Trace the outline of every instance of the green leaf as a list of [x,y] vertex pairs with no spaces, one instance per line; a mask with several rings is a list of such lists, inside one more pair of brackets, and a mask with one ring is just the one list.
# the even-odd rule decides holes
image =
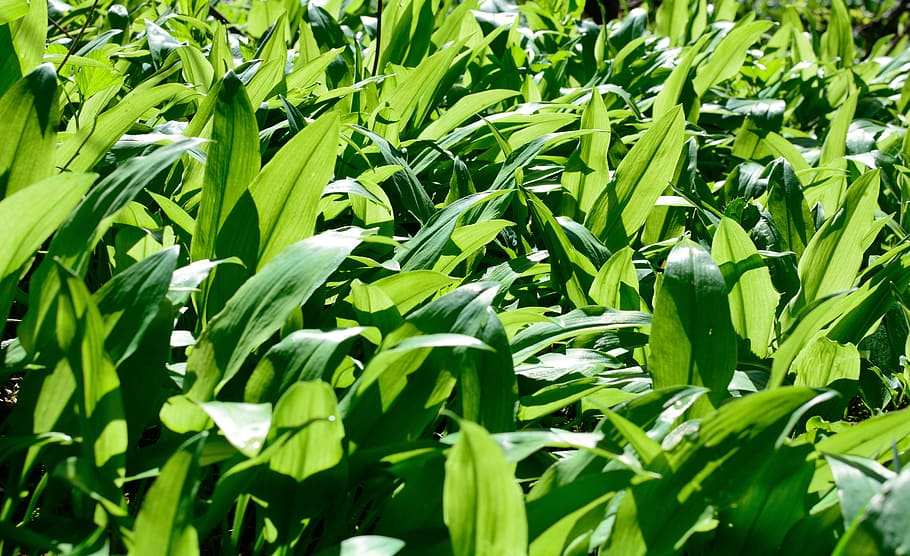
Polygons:
[[[712,516],[711,506],[719,509],[743,507],[745,522],[758,525],[762,522],[751,520],[768,510],[761,509],[779,503],[766,498],[762,488],[757,491],[749,488],[757,473],[763,474],[761,482],[776,482],[778,469],[767,467],[775,461],[805,462],[806,449],[799,455],[781,454],[770,459],[766,454],[776,451],[791,451],[790,446],[780,445],[792,426],[794,417],[813,404],[831,397],[805,388],[786,388],[760,392],[730,402],[702,420],[694,430],[687,431],[680,442],[668,450],[664,458],[658,458],[653,469],[661,474],[659,478],[633,485],[624,495],[617,511],[611,534],[601,554],[668,554],[680,551],[684,543],[700,526],[705,525],[703,516]],[[792,504],[792,496],[801,489],[779,492],[785,499],[781,505]],[[773,523],[774,515],[770,512],[765,518]],[[775,530],[773,534],[779,538],[784,532]],[[792,521],[792,512],[785,521]]]
[[882,490],[870,499],[865,510],[845,533],[834,552],[837,555],[874,553],[879,554],[904,554],[910,551],[910,532],[906,526],[906,517],[910,511],[910,470],[904,470],[896,476],[887,480],[882,486]]
[[635,144],[616,169],[613,179],[598,198],[587,217],[585,224],[595,236],[602,240],[610,251],[616,251],[629,244],[630,240],[644,224],[659,197],[667,187],[673,174],[684,144],[684,123],[681,106],[658,119],[639,141]]
[[692,82],[696,94],[701,97],[713,86],[736,75],[739,71],[745,59],[749,47],[761,37],[763,33],[774,25],[769,21],[751,21],[752,18],[745,18],[724,36],[714,49],[704,64],[699,66]]
[[734,220],[724,217],[720,222],[715,233],[711,254],[726,279],[731,318],[734,328],[740,337],[748,341],[752,352],[759,357],[766,357],[775,319],[779,296],[772,283],[769,270],[764,266],[757,250],[745,231]]
[[346,539],[337,547],[320,552],[317,556],[393,556],[401,551],[407,545],[404,541],[394,538],[375,535],[363,535]]
[[6,24],[12,21],[25,16],[29,10],[29,4],[28,0],[0,0],[0,25]]
[[[188,360],[184,391],[189,399],[200,402],[209,401],[237,372],[250,352],[280,328],[291,311],[300,306],[318,289],[361,241],[364,234],[361,230],[354,229],[343,232],[327,232],[297,243],[286,249],[243,285],[227,303],[222,311],[214,316],[199,338]],[[186,405],[174,400],[162,409],[162,420],[174,431],[201,430],[206,420],[197,413],[186,410]]]
[[229,214],[260,169],[258,128],[251,104],[241,81],[232,71],[224,76],[218,95],[213,122],[212,141],[207,158],[200,202],[190,253],[193,261],[215,257],[215,241]]
[[849,67],[854,63],[855,53],[855,46],[853,36],[853,24],[847,6],[843,0],[832,0],[830,17],[828,21],[828,26],[821,38],[821,52],[824,60],[831,62],[835,62],[838,67]]
[[805,347],[794,359],[790,371],[796,375],[794,384],[798,386],[825,387],[839,380],[846,380],[855,381],[859,379],[860,371],[860,354],[856,346],[852,344],[841,344],[833,341],[823,336],[819,336]]
[[147,493],[137,516],[132,537],[132,545],[128,553],[131,556],[149,556],[165,554],[199,554],[199,541],[194,524],[193,506],[200,480],[199,475],[199,459],[205,439],[205,433],[194,437],[184,443],[167,461]]
[[59,115],[57,76],[51,64],[43,64],[14,84],[0,99],[0,199],[51,176],[54,172],[54,163]]
[[576,158],[570,160],[570,164],[574,162],[577,169],[570,170],[567,168],[562,177],[562,184],[564,191],[560,214],[580,222],[591,209],[595,202],[603,184],[608,182],[610,178],[607,154],[611,138],[610,123],[606,107],[596,88],[591,94],[591,98],[582,113],[580,128],[592,130],[593,133],[582,136]]
[[34,343],[46,340],[52,331],[47,330],[51,323],[46,318],[55,301],[55,296],[60,287],[59,277],[55,267],[57,261],[78,274],[85,273],[92,251],[112,224],[112,217],[127,206],[146,185],[179,158],[187,149],[196,144],[195,140],[187,139],[159,148],[147,156],[135,157],[118,168],[91,190],[61,227],[49,246],[45,259],[32,277],[29,295],[29,309],[19,330],[20,338],[27,350],[37,347]]
[[555,280],[564,294],[575,307],[587,306],[589,301],[586,293],[593,281],[593,277],[596,272],[592,263],[571,245],[565,232],[546,205],[530,192],[525,192],[529,207],[533,216],[534,227],[537,234],[542,240],[552,258],[551,271]]
[[837,495],[844,521],[845,529],[849,529],[852,522],[861,515],[872,498],[881,491],[883,482],[895,476],[894,472],[889,470],[873,460],[852,456],[826,454],[826,460],[831,470],[837,489]]
[[454,556],[520,555],[527,553],[528,535],[522,491],[515,480],[512,466],[508,464],[501,449],[483,428],[473,423],[462,421],[459,437],[446,459],[443,504],[444,520],[451,536]]
[[428,140],[437,141],[441,139],[460,125],[472,117],[479,114],[487,108],[520,94],[516,91],[493,89],[470,94],[460,99],[443,113],[439,118],[423,128],[418,137],[419,140]]
[[271,426],[272,414],[272,407],[270,403],[259,404],[255,403],[221,402],[214,401],[201,403],[199,405],[221,431],[230,444],[247,457],[252,458],[258,454],[264,445]]
[[641,308],[641,300],[638,293],[639,289],[639,279],[632,260],[633,251],[630,247],[626,247],[613,254],[599,270],[592,283],[589,293],[592,300],[599,305],[624,310],[637,310]]
[[768,209],[780,234],[781,240],[781,249],[792,251],[800,258],[810,240],[815,232],[815,226],[813,221],[799,181],[792,166],[783,158],[777,158],[770,166],[768,173],[769,194],[768,201]]
[[[8,278],[15,281],[19,278],[17,271],[27,262],[77,205],[96,177],[94,174],[62,174],[53,176],[16,193],[0,201],[0,235],[4,240],[0,245],[0,280]],[[5,322],[11,299],[0,296],[0,320]]]
[[863,261],[864,252],[874,239],[883,222],[875,223],[874,218],[878,196],[880,180],[878,170],[873,170],[860,177],[848,188],[843,205],[829,218],[822,225],[810,241],[798,265],[800,281],[802,286],[794,308],[797,310],[827,295],[850,288],[853,284]]
[[330,381],[334,370],[338,367],[354,339],[366,330],[363,326],[328,331],[316,330],[298,330],[292,333],[270,348],[258,363],[246,385],[244,395],[245,400],[252,403],[277,400],[281,394],[295,382],[319,380]]
[[532,324],[517,334],[512,340],[513,363],[517,365],[544,349],[554,344],[579,335],[619,329],[644,327],[651,324],[651,316],[645,313],[634,311],[619,311],[593,306],[576,309],[558,317],[549,318],[545,321]]
[[732,377],[737,358],[736,334],[730,319],[730,310],[723,276],[710,254],[697,244],[689,240],[682,240],[669,253],[662,283],[655,297],[655,307],[651,333],[649,370],[653,378],[655,388],[677,385],[703,385],[709,388],[710,403],[703,399],[696,404],[696,410],[703,413],[718,405],[728,396],[727,387]]
[[72,136],[65,138],[56,151],[56,166],[75,172],[84,172],[93,168],[119,139],[132,127],[140,116],[152,108],[166,101],[180,101],[188,99],[195,94],[191,88],[175,83],[154,86],[151,81],[146,81],[125,96],[113,107],[104,112],[90,125],[83,125]]
[[[249,188],[259,219],[259,246],[258,269],[290,245],[312,235],[315,229],[319,203],[324,188],[333,174],[334,164],[339,137],[339,119],[337,113],[329,113],[311,123],[284,145],[253,181]],[[248,233],[245,229],[236,233]]]
[[114,367],[104,350],[105,331],[101,315],[83,282],[60,267],[62,289],[56,322],[58,342],[76,378],[80,419],[83,436],[83,457],[104,473],[106,480],[122,480],[125,471],[127,442],[127,429],[119,378]]
[[118,364],[129,356],[136,350],[148,328],[159,312],[159,305],[165,298],[177,263],[179,248],[175,246],[161,251],[137,263],[106,283],[94,296],[100,311],[104,318],[107,335],[105,347],[112,360]]

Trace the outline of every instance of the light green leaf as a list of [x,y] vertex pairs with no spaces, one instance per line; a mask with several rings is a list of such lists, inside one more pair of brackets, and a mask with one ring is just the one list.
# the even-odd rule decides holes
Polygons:
[[527,554],[528,535],[522,491],[515,480],[512,466],[507,462],[501,448],[481,426],[462,420],[459,438],[446,459],[443,501],[444,520],[451,536],[454,556],[502,556]]
[[192,88],[179,84],[173,83],[154,86],[152,81],[147,81],[134,89],[111,108],[104,112],[90,125],[82,125],[74,135],[64,139],[56,151],[56,166],[75,172],[85,172],[94,167],[120,138],[135,124],[137,119],[150,109],[166,101],[181,101],[189,99],[195,94]]
[[246,456],[251,458],[256,456],[264,445],[271,426],[272,416],[272,405],[268,403],[246,403],[213,401],[201,403],[200,406],[222,432],[227,440],[239,451]]
[[718,43],[705,63],[699,66],[692,83],[696,93],[700,98],[713,86],[736,75],[739,71],[745,59],[749,47],[761,37],[763,33],[772,27],[773,23],[769,21],[751,21],[751,17],[740,22]]
[[803,348],[793,361],[790,371],[796,375],[794,384],[798,386],[825,387],[839,380],[846,380],[855,381],[859,379],[860,371],[860,354],[856,346],[852,344],[840,344],[823,336],[819,336]]
[[14,84],[0,99],[0,199],[51,176],[54,172],[54,163],[59,115],[57,76],[51,64],[43,64]]
[[199,208],[190,252],[192,261],[215,257],[215,241],[229,214],[260,169],[258,128],[251,104],[241,81],[233,72],[227,72],[220,87],[215,109],[211,143],[208,153]]
[[632,259],[633,251],[630,247],[625,247],[611,256],[598,272],[593,281],[589,293],[591,298],[597,305],[623,310],[639,310],[641,306],[641,300],[638,293],[639,289],[638,277]]
[[[361,230],[354,229],[343,232],[327,232],[297,243],[286,249],[243,285],[202,332],[188,360],[185,392],[189,399],[200,402],[207,401],[235,375],[250,352],[283,325],[289,313],[304,303],[325,281],[361,241],[364,234]],[[175,431],[201,430],[205,422],[204,416],[186,410],[186,405],[176,401],[162,408],[162,420]]]
[[731,319],[735,330],[740,337],[749,341],[752,352],[759,357],[766,357],[775,319],[779,295],[773,285],[768,268],[764,266],[757,250],[745,231],[734,220],[724,217],[717,227],[713,241],[711,254],[724,276],[727,285]]
[[606,107],[599,93],[596,89],[591,92],[591,97],[582,114],[580,128],[594,131],[582,136],[577,154],[570,158],[570,163],[575,165],[574,169],[567,168],[562,177],[563,194],[560,214],[581,222],[593,206],[604,184],[608,183],[610,178],[607,154],[611,138],[610,125]]
[[159,556],[163,554],[183,554],[190,556],[199,554],[199,541],[194,524],[193,508],[199,483],[199,459],[205,439],[205,434],[195,436],[183,444],[167,461],[146,495],[136,519],[129,556]]
[[451,107],[444,112],[439,118],[423,128],[418,137],[419,140],[431,140],[438,141],[461,124],[474,116],[479,114],[487,108],[519,94],[517,91],[498,89],[493,89],[470,94],[460,99]]
[[0,25],[6,24],[12,21],[25,16],[29,10],[29,4],[28,0],[0,0]]
[[873,170],[864,174],[849,187],[843,205],[825,221],[810,241],[798,265],[798,271],[802,287],[795,305],[796,310],[825,296],[852,287],[862,263],[864,252],[875,238],[875,233],[884,222],[874,222],[874,212],[877,207],[880,180],[879,171]]
[[[339,119],[336,113],[330,112],[308,125],[283,146],[255,178],[249,188],[259,219],[259,248],[258,269],[290,245],[312,235],[315,229],[319,203],[324,188],[333,174],[335,158],[339,137]],[[249,233],[246,229],[235,233]]]
[[656,201],[667,187],[673,174],[684,144],[684,122],[681,107],[677,107],[655,122],[624,158],[617,168],[613,179],[598,198],[587,217],[585,225],[614,252],[629,244],[630,240],[644,224]]

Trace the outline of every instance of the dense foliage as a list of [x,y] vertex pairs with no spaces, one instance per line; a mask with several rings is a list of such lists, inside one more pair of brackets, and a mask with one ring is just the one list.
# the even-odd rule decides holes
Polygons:
[[774,5],[767,20],[733,0],[669,0],[637,8],[602,26],[582,18],[583,4],[572,0],[400,0],[378,7],[363,0],[221,2],[189,0],[0,1],[0,315],[5,323],[0,375],[6,394],[0,414],[0,552],[7,554],[402,554],[505,555],[723,553],[873,554],[910,552],[910,410],[907,406],[910,299],[910,133],[910,54],[904,21],[880,39],[864,31],[882,15],[837,1],[800,8]]

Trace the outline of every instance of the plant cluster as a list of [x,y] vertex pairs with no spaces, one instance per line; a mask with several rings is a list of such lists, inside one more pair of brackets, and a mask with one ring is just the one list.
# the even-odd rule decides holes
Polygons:
[[0,361],[0,551],[4,554],[366,554],[541,555],[715,553],[877,554],[910,552],[910,420],[907,357],[910,340],[910,133],[910,48],[903,29],[866,43],[844,0],[808,7],[775,5],[775,19],[763,19],[734,0],[664,0],[601,26],[583,18],[577,0],[400,0],[377,7],[363,0],[212,2],[208,0],[94,0],[78,3],[2,0],[0,6],[0,316],[5,324]]

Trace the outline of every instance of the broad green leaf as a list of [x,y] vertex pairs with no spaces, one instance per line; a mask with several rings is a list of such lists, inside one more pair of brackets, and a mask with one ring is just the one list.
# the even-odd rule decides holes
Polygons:
[[252,403],[274,401],[295,382],[321,380],[330,381],[332,372],[338,367],[354,339],[366,330],[363,326],[328,331],[314,330],[298,330],[292,333],[270,348],[258,363],[246,385],[244,395],[245,400]]
[[815,231],[815,226],[813,221],[799,181],[794,173],[793,167],[783,158],[779,158],[772,163],[768,172],[769,195],[768,200],[768,209],[780,234],[781,240],[781,249],[792,251],[800,258]]
[[882,485],[886,480],[894,477],[895,473],[873,460],[851,456],[826,454],[826,460],[831,470],[837,489],[837,494],[840,507],[844,520],[845,529],[849,529],[851,524],[863,511],[871,499],[881,491]]
[[439,118],[423,128],[418,137],[419,140],[431,140],[438,141],[469,119],[488,108],[519,94],[515,91],[494,89],[470,94],[460,99],[443,113]]
[[839,107],[831,121],[819,158],[819,170],[813,178],[814,186],[805,190],[807,202],[814,206],[816,202],[820,203],[826,214],[833,214],[842,203],[847,185],[847,179],[844,174],[847,167],[847,160],[843,158],[846,153],[846,146],[849,129],[855,115],[859,96],[851,85],[843,102]]
[[680,99],[687,87],[691,87],[691,81],[690,77],[692,66],[711,36],[707,35],[702,37],[693,45],[686,47],[685,53],[677,65],[663,84],[660,91],[655,98],[652,108],[654,118],[661,118],[672,110],[676,105],[680,103]]
[[263,61],[261,66],[248,84],[246,89],[252,106],[257,107],[264,101],[269,98],[274,90],[281,88],[284,79],[288,53],[288,31],[287,14],[283,13],[269,21],[271,27],[267,35],[261,39],[262,41],[254,57]]
[[827,295],[852,287],[863,261],[863,253],[875,238],[875,234],[882,224],[873,221],[877,203],[880,180],[878,171],[870,171],[859,178],[848,188],[843,205],[825,221],[810,241],[797,267],[802,287],[796,305],[797,309]]
[[20,338],[27,350],[33,350],[41,335],[53,333],[45,328],[52,324],[46,319],[48,312],[55,303],[55,296],[61,287],[55,266],[57,261],[78,274],[84,274],[92,252],[110,226],[115,215],[127,206],[146,185],[178,159],[187,149],[196,144],[196,140],[186,139],[158,149],[146,156],[136,157],[118,168],[91,190],[60,228],[49,246],[47,255],[32,278],[29,299],[30,310],[26,315],[19,330]]
[[774,25],[769,21],[751,21],[752,18],[746,18],[726,34],[716,46],[704,64],[699,66],[695,73],[692,84],[697,95],[701,97],[713,86],[736,75],[739,71],[747,54],[749,47],[761,37],[763,33]]
[[612,255],[600,269],[594,279],[589,291],[589,295],[596,304],[622,310],[639,310],[641,306],[641,300],[639,296],[639,280],[632,259],[633,249],[626,247]]
[[620,311],[594,306],[576,309],[558,317],[553,317],[529,326],[517,334],[512,341],[513,362],[516,366],[542,350],[556,343],[584,334],[603,332],[609,330],[646,327],[651,324],[651,318],[648,314],[635,311]]
[[77,205],[97,176],[93,174],[81,174],[69,173],[50,177],[0,201],[0,235],[4,240],[0,247],[0,278],[4,278],[12,274],[27,262]]
[[772,283],[769,270],[764,265],[754,245],[744,230],[733,219],[723,217],[717,227],[713,241],[711,253],[726,279],[731,320],[734,328],[740,337],[749,341],[750,348],[755,355],[762,358],[767,355],[776,313],[779,296]]
[[199,472],[199,460],[205,439],[204,433],[187,440],[167,461],[147,493],[137,514],[129,556],[149,556],[165,554],[199,554],[199,540],[194,524],[193,506],[200,481]]
[[791,528],[809,516],[810,505],[806,495],[806,490],[812,477],[812,466],[806,459],[811,450],[809,446],[794,448],[783,446],[766,455],[762,455],[761,462],[752,473],[737,501],[719,511],[716,544],[718,550],[730,550],[740,554],[751,554],[758,555],[788,551],[785,536]]
[[847,6],[843,0],[832,0],[830,17],[826,31],[821,36],[821,52],[824,59],[830,62],[835,62],[838,67],[848,68],[853,65],[855,56],[855,47],[853,35],[853,24]]
[[686,39],[687,24],[689,21],[689,0],[669,0],[661,3],[656,13],[656,29],[658,33],[669,38],[671,45],[676,46],[684,43]]
[[495,239],[504,229],[514,225],[514,223],[507,220],[497,219],[492,219],[462,226],[454,229],[447,247],[454,246],[455,253],[449,254],[444,251],[431,270],[445,274],[454,272],[460,263],[469,260],[468,268],[470,272],[470,260],[482,254],[484,247]]
[[240,79],[231,71],[224,76],[215,109],[212,133],[212,143],[209,147],[201,196],[190,253],[193,261],[215,257],[215,241],[229,214],[260,169],[258,128],[249,98]]
[[469,210],[510,194],[510,191],[486,191],[462,198],[452,203],[439,212],[421,228],[419,232],[397,250],[394,259],[400,263],[403,271],[416,270],[420,269],[427,270],[432,268],[442,255],[445,246],[450,239],[459,221]]
[[884,482],[880,492],[871,498],[862,515],[858,516],[851,526],[845,533],[834,552],[837,556],[849,554],[904,554],[910,551],[910,532],[906,526],[906,517],[910,511],[910,470],[905,470]]
[[591,98],[583,111],[581,119],[581,129],[589,129],[594,132],[581,137],[577,156],[570,160],[570,164],[574,163],[575,168],[571,170],[567,168],[562,177],[563,194],[560,214],[580,222],[591,209],[603,185],[609,182],[610,177],[607,155],[611,137],[609,120],[606,107],[599,93],[595,89],[591,94]]
[[434,295],[453,283],[453,279],[441,273],[430,270],[415,270],[404,272],[382,278],[370,284],[370,286],[379,288],[385,293],[401,314],[406,314],[415,308],[426,299]]
[[710,389],[709,402],[704,399],[696,404],[696,409],[703,414],[709,411],[712,405],[717,406],[728,396],[727,390],[737,359],[736,333],[732,324],[724,279],[717,265],[706,250],[690,240],[683,240],[674,247],[669,255],[661,286],[655,297],[655,306],[651,333],[649,369],[654,381],[655,388],[677,385],[703,385]]
[[135,352],[145,333],[158,313],[160,303],[165,299],[177,262],[179,250],[176,246],[161,251],[137,263],[108,281],[94,296],[105,323],[106,335],[105,348],[114,362],[118,364]]
[[25,16],[29,10],[29,4],[28,0],[2,0],[0,3],[0,25],[6,24],[12,21]]
[[520,555],[527,553],[528,535],[522,491],[514,477],[514,472],[499,446],[483,428],[473,423],[460,421],[461,429],[458,440],[447,456],[443,503],[444,520],[451,536],[454,556]]
[[103,472],[106,479],[116,480],[124,478],[127,446],[127,424],[125,418],[119,378],[113,365],[104,350],[105,331],[101,314],[82,281],[60,268],[62,288],[57,317],[57,335],[59,344],[76,378],[79,412],[83,438],[83,457]]
[[611,251],[616,251],[629,244],[630,240],[644,224],[656,201],[668,186],[684,144],[684,123],[681,106],[658,119],[639,141],[635,144],[616,169],[613,180],[608,184],[588,214],[585,223],[595,236],[602,240]]
[[51,176],[54,172],[54,156],[56,148],[56,134],[60,110],[58,100],[57,74],[50,64],[43,64],[17,82],[0,97],[0,199]]
[[295,431],[270,458],[269,465],[274,472],[288,476],[299,482],[314,474],[337,465],[345,455],[342,445],[344,429],[338,412],[334,393],[327,383],[318,380],[296,383],[287,390],[276,405],[272,419],[271,441],[287,430]]
[[384,339],[383,350],[370,360],[360,378],[341,405],[350,439],[356,443],[372,445],[418,435],[437,413],[452,391],[456,392],[455,411],[493,431],[513,430],[517,408],[517,387],[515,374],[510,362],[507,339],[504,329],[490,306],[499,289],[492,283],[474,283],[455,290],[414,311],[401,326]]
[[256,456],[264,445],[271,426],[272,414],[272,407],[270,403],[246,403],[213,401],[201,403],[200,406],[234,447],[244,455],[251,458]]
[[[345,232],[327,232],[297,243],[286,249],[243,285],[227,303],[222,311],[213,317],[198,339],[188,360],[184,392],[189,399],[199,402],[207,401],[235,375],[250,352],[280,328],[291,311],[300,306],[318,289],[362,240],[362,230],[353,229]],[[200,414],[186,410],[187,406],[176,399],[162,409],[162,420],[175,431],[201,430],[206,420]]]
[[860,354],[856,346],[852,344],[840,344],[820,335],[805,347],[794,359],[790,369],[795,375],[795,386],[825,387],[839,380],[855,381],[859,379],[860,371]]
[[[788,388],[761,392],[731,401],[712,414],[703,418],[700,424],[666,453],[665,459],[658,459],[655,470],[661,472],[661,477],[632,486],[624,495],[617,511],[611,534],[601,554],[667,554],[677,552],[695,531],[710,505],[720,509],[741,507],[744,503],[760,513],[772,500],[762,501],[763,492],[750,491],[750,485],[757,472],[770,474],[763,481],[774,481],[776,469],[766,468],[771,462],[781,460],[804,461],[805,449],[801,457],[765,457],[771,451],[789,451],[794,449],[780,443],[792,426],[793,416],[812,404],[830,397],[805,388]],[[794,490],[779,493],[791,501]],[[759,500],[751,501],[752,494],[759,494]],[[766,517],[773,523],[773,514]],[[793,521],[790,513],[786,521]]]
[[46,51],[48,24],[48,3],[41,1],[29,2],[28,12],[24,17],[11,21],[8,25],[20,72],[20,75],[27,75],[39,66]]
[[260,268],[276,255],[293,243],[311,236],[315,229],[318,206],[324,188],[333,174],[335,156],[339,139],[339,120],[337,114],[329,113],[309,125],[287,142],[255,178],[249,188],[259,219],[259,250],[258,267]]

